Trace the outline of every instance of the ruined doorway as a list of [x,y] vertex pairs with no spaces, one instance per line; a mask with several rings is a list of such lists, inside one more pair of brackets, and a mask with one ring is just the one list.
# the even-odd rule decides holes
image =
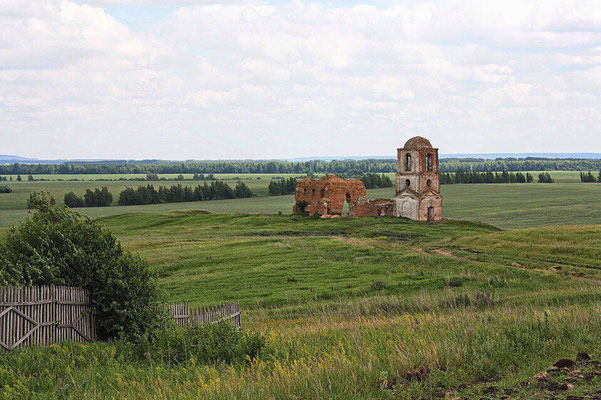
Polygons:
[[349,204],[351,201],[351,197],[349,193],[346,193],[344,204],[343,203],[342,215],[348,215],[350,211],[350,207]]
[[428,207],[427,212],[427,220],[429,221],[433,221],[434,219],[434,207]]

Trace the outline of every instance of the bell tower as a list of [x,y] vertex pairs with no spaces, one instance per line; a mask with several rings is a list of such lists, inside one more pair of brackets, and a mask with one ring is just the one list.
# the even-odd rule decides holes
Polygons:
[[418,136],[408,140],[403,147],[397,150],[397,163],[395,209],[395,215],[422,221],[440,221],[442,217],[442,198],[440,194],[440,183],[438,149],[433,147],[428,139]]

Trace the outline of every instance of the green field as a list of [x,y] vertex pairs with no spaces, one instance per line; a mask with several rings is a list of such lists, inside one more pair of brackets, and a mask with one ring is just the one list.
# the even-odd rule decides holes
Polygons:
[[[248,199],[78,209],[115,233],[126,248],[143,256],[157,273],[167,300],[203,305],[234,301],[242,303],[244,329],[262,333],[268,338],[267,352],[258,360],[246,365],[200,365],[191,363],[176,367],[159,363],[143,363],[124,358],[111,343],[53,345],[48,349],[28,349],[0,356],[0,398],[13,399],[367,399],[502,398],[507,394],[516,399],[578,398],[596,392],[601,382],[592,365],[578,365],[589,380],[558,373],[543,384],[532,382],[532,377],[563,357],[574,358],[579,351],[589,352],[598,360],[601,354],[601,227],[601,185],[578,183],[578,172],[554,172],[555,184],[475,184],[442,186],[445,222],[438,224],[425,224],[397,218],[358,218],[326,219],[290,216],[294,196],[266,196],[270,175],[241,177],[260,196]],[[68,190],[81,194],[88,188],[107,186],[116,197],[125,186],[137,186],[148,182],[53,181],[49,182],[8,182],[15,192],[0,195],[0,226],[6,228],[26,216],[25,203],[31,191],[49,190],[59,201]],[[394,188],[368,190],[370,198],[391,198]],[[195,185],[199,182],[155,182],[154,185]],[[222,174],[219,178],[235,184],[235,176]],[[570,389],[559,392],[554,388],[570,383]]]
[[[191,211],[170,213],[141,213],[102,218],[101,224],[116,233],[126,248],[142,255],[159,274],[160,283],[170,301],[188,300],[195,304],[211,304],[234,300],[242,302],[244,328],[266,334],[269,352],[251,364],[234,366],[189,364],[177,367],[124,360],[111,344],[67,345],[17,352],[1,358],[0,381],[2,398],[121,399],[367,399],[502,398],[503,393],[512,393],[510,398],[529,399],[563,398],[594,393],[601,384],[601,377],[592,374],[589,381],[571,377],[565,372],[554,374],[551,383],[537,384],[531,378],[560,358],[574,358],[577,352],[587,351],[597,360],[601,352],[601,264],[600,260],[601,230],[600,226],[564,227],[501,231],[489,225],[450,221],[438,224],[426,224],[395,218],[323,219],[281,215],[207,214]],[[555,392],[553,383],[574,385],[567,391]],[[582,365],[583,374],[595,366]]]
[[[509,229],[543,226],[601,224],[601,185],[569,182],[559,183],[559,177],[556,184],[490,184],[442,185],[442,190],[445,218],[486,222],[502,228]],[[294,202],[293,196],[267,196],[267,186],[271,176],[266,175],[252,177],[244,176],[243,180],[259,197],[248,199],[239,199],[137,206],[117,206],[97,208],[83,208],[79,211],[93,217],[108,216],[134,212],[166,212],[180,210],[205,210],[215,213],[291,213]],[[7,194],[0,194],[0,227],[10,226],[28,214],[25,208],[29,192],[45,190],[51,192],[60,202],[66,192],[73,191],[78,194],[83,194],[87,188],[108,186],[117,201],[118,193],[127,186],[145,185],[145,181],[137,182],[14,182],[10,185],[15,192]],[[368,195],[372,198],[391,198],[394,194],[394,188],[368,190]],[[578,177],[578,172],[556,172],[560,175]],[[157,183],[161,185],[173,185],[179,183],[170,181]],[[234,176],[224,176],[220,178],[229,178],[231,185],[235,184]],[[197,182],[183,182],[184,185],[197,185]]]

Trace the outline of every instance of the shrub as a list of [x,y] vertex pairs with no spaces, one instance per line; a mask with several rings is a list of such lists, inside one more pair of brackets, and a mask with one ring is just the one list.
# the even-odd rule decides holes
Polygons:
[[388,288],[388,284],[382,281],[375,281],[371,284],[370,289],[373,291],[382,290]]
[[37,205],[41,202],[45,202],[51,205],[55,205],[56,203],[55,199],[50,193],[42,191],[41,193],[35,192],[31,193],[27,202],[27,209],[35,209]]
[[266,346],[265,336],[254,333],[247,333],[236,328],[230,322],[222,322],[215,324],[202,325],[194,324],[182,328],[173,324],[153,337],[145,335],[135,344],[120,347],[124,353],[137,360],[166,363],[174,365],[190,362],[204,364],[225,363],[230,364],[256,358]]
[[447,278],[447,287],[452,287],[450,288],[457,287],[461,287],[463,284],[463,279],[460,277],[449,277],[451,278]]
[[306,201],[302,200],[296,202],[297,210],[302,213],[304,213],[308,204]]
[[31,207],[38,211],[19,226],[11,229],[0,242],[0,285],[66,285],[83,287],[89,290],[93,308],[96,316],[99,336],[103,338],[133,338],[143,334],[153,332],[166,321],[166,311],[161,301],[156,278],[144,260],[137,256],[126,253],[111,233],[86,217],[81,216],[65,207],[53,205],[43,194],[30,200]]
[[11,193],[12,191],[12,189],[10,187],[6,186],[0,186],[0,193]]

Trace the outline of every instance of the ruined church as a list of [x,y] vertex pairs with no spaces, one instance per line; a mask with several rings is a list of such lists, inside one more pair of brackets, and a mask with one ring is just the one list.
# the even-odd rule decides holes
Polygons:
[[359,180],[346,180],[333,175],[328,175],[319,179],[306,178],[297,185],[295,195],[296,202],[293,209],[294,213],[306,212],[312,215],[318,214],[327,217],[343,216],[345,201],[348,205],[348,216],[354,217],[371,216],[392,216],[409,218],[414,220],[435,222],[442,221],[442,197],[440,193],[440,183],[438,149],[432,147],[431,143],[425,138],[418,136],[408,140],[403,147],[397,150],[396,194],[393,199],[368,199],[364,184]]

